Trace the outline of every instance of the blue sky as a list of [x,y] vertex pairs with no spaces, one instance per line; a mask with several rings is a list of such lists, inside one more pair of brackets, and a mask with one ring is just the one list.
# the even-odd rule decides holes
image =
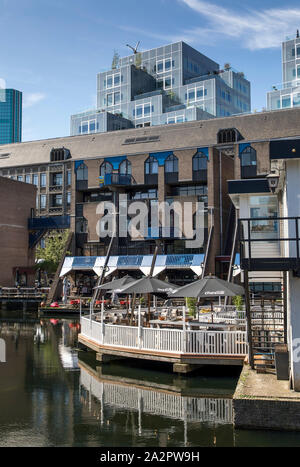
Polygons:
[[122,56],[128,55],[127,43],[134,44],[140,39],[142,51],[179,40],[183,40],[222,65],[229,61],[233,67],[244,72],[252,85],[252,109],[261,110],[265,105],[267,92],[273,84],[281,83],[281,43],[287,35],[294,36],[300,25],[300,1],[254,0],[227,0],[209,2],[200,0],[116,0],[0,0],[0,28],[2,41],[0,67],[0,79],[6,80],[6,86],[23,91],[24,104],[23,111],[23,141],[69,135],[69,122],[71,114],[96,106],[96,73],[110,68],[114,49]]

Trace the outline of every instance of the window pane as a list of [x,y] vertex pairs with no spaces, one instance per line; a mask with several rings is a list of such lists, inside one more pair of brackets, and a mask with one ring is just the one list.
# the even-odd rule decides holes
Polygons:
[[111,106],[113,103],[113,94],[108,94],[107,97],[107,106]]
[[113,83],[112,76],[111,76],[107,78],[107,87],[112,87]]
[[81,132],[83,133],[87,133],[88,131],[88,125],[89,124],[85,123],[81,125]]
[[46,195],[41,195],[40,198],[40,208],[45,208],[46,206]]
[[189,91],[188,95],[188,99],[190,100],[194,100],[195,98],[195,91]]
[[167,88],[171,87],[172,83],[172,81],[171,77],[166,77],[165,80],[165,88]]
[[144,110],[144,116],[146,116],[150,115],[150,105],[145,105]]
[[291,100],[290,96],[286,96],[288,97],[283,97],[282,100],[282,108],[286,108],[291,106]]
[[300,104],[300,93],[296,94],[294,94],[293,99],[293,106],[299,106]]
[[167,71],[171,69],[171,60],[166,60],[165,65],[165,71]]
[[143,108],[141,107],[137,107],[136,110],[136,115],[137,117],[141,117],[143,114]]
[[117,86],[120,84],[120,75],[115,75],[114,80],[114,85]]

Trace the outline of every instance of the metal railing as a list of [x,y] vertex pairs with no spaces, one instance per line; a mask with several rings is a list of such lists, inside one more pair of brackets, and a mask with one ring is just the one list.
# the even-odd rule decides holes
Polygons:
[[45,218],[47,217],[32,218],[28,219],[28,229],[31,230],[41,230],[46,229],[44,230],[53,229],[66,229],[70,228],[70,216],[53,216]]
[[21,298],[39,298],[43,296],[48,294],[50,288],[39,288],[17,287],[0,287],[0,299],[5,297],[16,298],[20,297]]
[[81,368],[80,381],[81,386],[89,395],[90,393],[101,403],[100,407],[103,412],[105,407],[118,407],[148,414],[158,415],[173,419],[185,420],[189,422],[212,422],[222,424],[232,424],[233,417],[232,400],[225,398],[203,398],[181,396],[176,393],[150,389],[142,389],[133,385],[123,385],[118,382],[117,383],[100,381],[86,371],[85,369]]
[[245,331],[200,331],[149,328],[124,326],[106,324],[97,322],[92,319],[81,317],[81,334],[85,337],[101,345],[149,351],[156,351],[173,354],[190,354],[203,355],[226,356],[246,356],[248,352],[247,335]]
[[105,174],[104,176],[100,176],[99,179],[100,185],[103,184],[104,186],[117,185],[128,186],[137,184],[136,183],[136,182],[132,175],[126,174],[112,173],[110,174]]
[[250,264],[252,260],[263,260],[266,262],[274,262],[274,260],[285,260],[293,265],[297,270],[297,264],[299,267],[300,255],[300,238],[299,234],[300,230],[299,223],[300,217],[261,217],[257,218],[243,218],[239,219],[239,228],[240,244],[241,260],[243,268]]

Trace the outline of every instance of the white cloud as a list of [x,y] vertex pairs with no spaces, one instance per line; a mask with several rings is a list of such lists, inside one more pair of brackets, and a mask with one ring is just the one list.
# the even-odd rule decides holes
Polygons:
[[45,99],[46,95],[42,93],[30,93],[28,94],[24,94],[23,104],[23,108],[27,108],[31,107]]
[[[205,18],[207,25],[205,31],[208,36],[208,41],[212,38],[214,41],[225,36],[229,38],[241,40],[242,45],[251,50],[279,47],[286,34],[295,34],[300,25],[300,8],[288,8],[285,4],[283,8],[273,8],[261,10],[246,10],[242,13],[237,13],[233,10],[208,2],[200,0],[178,0]],[[203,39],[203,28],[197,27],[186,32],[190,42],[196,42]]]

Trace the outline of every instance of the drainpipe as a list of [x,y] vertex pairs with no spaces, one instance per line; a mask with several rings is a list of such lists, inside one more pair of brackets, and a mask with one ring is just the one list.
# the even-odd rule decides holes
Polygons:
[[221,150],[219,150],[219,199],[220,219],[220,252],[221,256],[223,252],[223,216],[222,197],[222,161]]

